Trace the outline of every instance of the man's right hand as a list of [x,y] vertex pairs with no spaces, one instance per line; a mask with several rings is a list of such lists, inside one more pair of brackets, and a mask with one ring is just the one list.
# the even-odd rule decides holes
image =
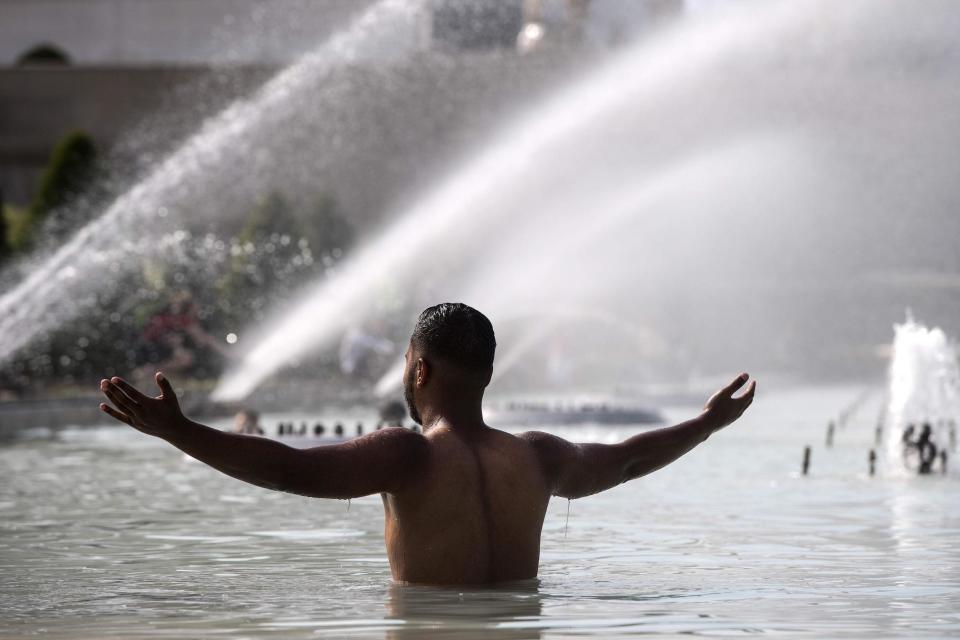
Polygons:
[[115,406],[102,403],[99,408],[112,417],[150,435],[165,438],[183,429],[187,422],[181,410],[171,384],[159,371],[156,375],[156,382],[161,391],[161,396],[151,397],[145,395],[121,378],[115,377],[101,381],[100,389]]
[[756,387],[756,380],[752,381],[746,392],[735,398],[732,394],[742,387],[749,378],[748,373],[743,373],[726,386],[714,394],[707,402],[701,415],[705,419],[712,425],[714,431],[722,428],[737,420],[752,403]]

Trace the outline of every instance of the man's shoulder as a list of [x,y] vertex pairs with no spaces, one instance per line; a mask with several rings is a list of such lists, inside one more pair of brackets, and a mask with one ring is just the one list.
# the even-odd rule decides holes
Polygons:
[[544,432],[538,431],[531,431],[517,434],[516,438],[532,447],[540,456],[549,460],[557,456],[562,455],[570,451],[575,445],[568,441],[558,436]]
[[366,435],[351,441],[358,446],[371,445],[381,448],[388,448],[409,455],[424,453],[428,450],[429,444],[427,440],[422,434],[403,427],[387,427],[372,432]]
[[555,484],[561,471],[568,462],[577,456],[578,449],[576,445],[556,435],[538,431],[533,431],[517,434],[517,439],[525,443],[531,448],[549,486],[555,489]]
[[416,430],[400,426],[391,426],[375,430],[368,435],[387,441],[406,442],[425,442],[426,440],[423,434]]

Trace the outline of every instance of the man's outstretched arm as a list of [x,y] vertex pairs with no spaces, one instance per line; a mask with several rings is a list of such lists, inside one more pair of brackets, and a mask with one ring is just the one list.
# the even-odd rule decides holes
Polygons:
[[110,416],[143,432],[163,439],[189,455],[228,475],[258,486],[312,497],[347,498],[400,490],[425,456],[426,443],[421,435],[401,428],[385,429],[341,444],[299,449],[265,438],[223,432],[191,421],[184,416],[169,381],[157,373],[157,383],[163,393],[155,398],[146,396],[119,377],[101,381],[101,389],[114,405],[100,404],[101,409]]
[[615,445],[590,443],[576,444],[546,433],[532,432],[520,436],[534,445],[555,496],[577,498],[594,494],[660,469],[688,452],[704,441],[713,433],[738,419],[753,400],[757,382],[752,382],[746,392],[737,398],[732,395],[747,382],[748,374],[743,374],[710,398],[699,417],[680,424],[639,434]]

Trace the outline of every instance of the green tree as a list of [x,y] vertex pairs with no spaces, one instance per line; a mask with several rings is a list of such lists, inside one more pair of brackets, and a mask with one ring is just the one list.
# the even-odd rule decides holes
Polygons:
[[25,246],[29,233],[29,215],[26,209],[7,204],[4,214],[6,231],[6,241],[8,250],[10,254],[15,253]]
[[60,209],[74,201],[90,187],[96,172],[97,154],[95,145],[91,137],[82,131],[75,131],[64,137],[53,150],[50,160],[41,179],[40,186],[28,210],[28,219],[19,231],[20,237],[13,238],[13,243],[20,251],[36,244],[38,231],[53,211]]

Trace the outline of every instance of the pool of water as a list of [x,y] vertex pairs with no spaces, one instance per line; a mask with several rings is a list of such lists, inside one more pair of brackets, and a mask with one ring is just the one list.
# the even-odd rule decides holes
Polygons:
[[[881,466],[878,477],[867,476],[867,452],[873,442],[878,393],[838,431],[833,449],[823,447],[825,424],[856,397],[861,389],[835,387],[763,393],[746,417],[667,469],[603,494],[570,503],[554,498],[545,520],[539,581],[493,589],[441,589],[393,585],[383,547],[381,505],[377,496],[347,502],[309,499],[250,487],[188,460],[166,444],[120,426],[39,434],[0,447],[0,635],[87,638],[207,637],[474,638],[634,637],[644,635],[860,637],[959,637],[960,629],[960,482],[956,476],[902,477]],[[584,440],[616,440],[633,430],[597,428],[557,432]],[[814,447],[810,476],[798,474],[805,444]],[[267,416],[266,424],[304,416]]]

